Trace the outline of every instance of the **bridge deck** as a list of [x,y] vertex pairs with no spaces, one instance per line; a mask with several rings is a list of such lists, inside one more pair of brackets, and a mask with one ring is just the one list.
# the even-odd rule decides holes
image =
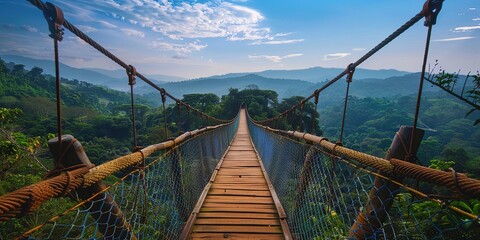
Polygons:
[[242,110],[238,132],[225,156],[205,198],[194,223],[189,238],[194,239],[202,238],[207,239],[217,238],[240,239],[285,239],[289,234],[285,221],[280,221],[278,208],[282,211],[278,201],[274,192],[269,186],[263,171],[263,166],[258,158],[250,139],[244,110]]

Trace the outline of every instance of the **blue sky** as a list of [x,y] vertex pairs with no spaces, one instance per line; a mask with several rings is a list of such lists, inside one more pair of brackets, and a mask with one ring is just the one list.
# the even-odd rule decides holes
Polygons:
[[[387,1],[383,0],[360,1],[356,0],[217,0],[213,1],[145,0],[82,0],[70,1],[50,0],[61,7],[67,19],[94,39],[126,62],[135,66],[141,72],[147,74],[161,74],[192,78],[235,72],[249,72],[273,69],[298,69],[318,66],[343,68],[360,57],[421,10],[424,1],[418,0]],[[456,71],[460,69],[464,72],[480,70],[480,0],[446,0],[437,23],[434,27],[429,62],[433,64],[437,58],[441,66],[449,71]],[[0,0],[0,55],[12,54],[42,59],[53,59],[53,42],[48,36],[48,28],[41,12],[25,0]],[[365,62],[361,67],[372,69],[395,69],[420,72],[427,29],[421,21],[375,56]],[[116,69],[120,68],[67,30],[64,41],[60,42],[61,62],[74,67]]]

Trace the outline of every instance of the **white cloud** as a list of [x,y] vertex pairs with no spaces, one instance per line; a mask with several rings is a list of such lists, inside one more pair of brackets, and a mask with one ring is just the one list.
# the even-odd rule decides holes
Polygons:
[[305,40],[303,39],[292,39],[290,40],[279,40],[261,41],[256,41],[250,44],[251,45],[275,45],[286,44],[290,44],[295,43],[302,42]]
[[198,38],[224,37],[231,41],[268,39],[272,41],[276,34],[272,35],[270,28],[260,26],[260,22],[266,18],[257,10],[229,2],[222,1],[196,2],[185,2],[175,3],[165,0],[158,1],[148,0],[126,1],[102,0],[88,1],[84,0],[84,4],[95,5],[108,10],[110,16],[122,16],[127,21],[163,34],[171,39]]
[[458,27],[453,30],[456,32],[464,32],[480,29],[480,25],[478,26],[468,26]]
[[194,51],[199,51],[207,47],[208,45],[204,44],[206,45],[199,44],[198,40],[194,42],[183,44],[171,43],[160,41],[153,41],[150,45],[151,47],[162,50],[163,51],[172,51],[181,54],[190,53]]
[[324,55],[323,61],[324,60],[333,60],[343,58],[348,56],[352,54],[350,53],[331,53],[333,54],[328,54]]
[[466,40],[470,39],[474,39],[476,37],[459,37],[455,38],[452,38],[438,39],[432,41],[441,42],[456,41]]
[[99,30],[95,28],[90,26],[82,25],[77,25],[78,28],[85,33],[88,33],[97,31]]
[[113,24],[106,21],[100,20],[96,22],[100,23],[99,24],[106,28],[114,29],[118,27],[117,26]]
[[467,10],[472,11],[473,11],[477,9],[474,7],[472,7]]
[[143,32],[133,29],[125,28],[123,28],[121,29],[123,33],[129,36],[131,36],[143,38],[145,37],[145,34]]
[[365,48],[354,48],[351,50],[356,51],[364,51],[367,49]]
[[299,53],[295,54],[289,54],[284,56],[270,55],[248,55],[249,59],[256,60],[268,60],[276,63],[280,62],[285,59],[290,58],[303,56],[303,54]]
[[480,21],[480,18],[474,18],[471,20],[476,21]]
[[35,28],[31,26],[27,25],[23,25],[21,26],[22,28],[23,29],[29,32],[34,33],[38,32],[38,29]]

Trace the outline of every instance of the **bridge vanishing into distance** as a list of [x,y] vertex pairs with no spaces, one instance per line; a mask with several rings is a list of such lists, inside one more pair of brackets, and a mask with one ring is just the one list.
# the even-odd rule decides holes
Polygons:
[[[20,239],[311,239],[480,239],[480,181],[453,170],[445,171],[428,168],[415,164],[414,159],[424,133],[417,125],[422,89],[425,73],[431,31],[442,6],[442,0],[428,0],[421,11],[357,61],[351,64],[340,74],[283,113],[263,121],[254,121],[248,114],[248,106],[243,105],[234,119],[224,120],[212,117],[192,107],[156,85],[141,74],[131,65],[125,63],[66,20],[61,9],[52,4],[36,0],[27,0],[44,12],[54,43],[56,66],[58,122],[58,138],[49,140],[49,148],[55,160],[55,167],[44,180],[9,193],[0,197],[0,225],[40,210],[43,203],[60,198],[71,202],[71,206],[20,235],[10,237]],[[59,42],[63,39],[64,27],[125,69],[131,87],[133,152],[96,166],[91,163],[80,142],[70,135],[62,135],[62,126],[58,52]],[[350,85],[356,68],[424,17],[428,33],[413,126],[399,128],[385,157],[380,158],[342,146],[342,141]],[[180,135],[146,147],[139,147],[136,142],[135,107],[133,92],[137,77],[159,91],[164,108],[168,98],[178,106],[177,124]],[[319,124],[315,114],[308,123],[303,119],[305,103],[313,103],[316,110],[322,91],[346,76],[347,83],[341,132],[336,143],[315,134],[314,126]],[[189,118],[181,112],[202,120],[204,127],[197,129],[180,129]],[[479,109],[478,104],[461,95],[456,97]],[[278,129],[282,122],[290,122],[290,129]],[[122,176],[108,185],[108,176]],[[442,189],[440,195],[431,189]]]

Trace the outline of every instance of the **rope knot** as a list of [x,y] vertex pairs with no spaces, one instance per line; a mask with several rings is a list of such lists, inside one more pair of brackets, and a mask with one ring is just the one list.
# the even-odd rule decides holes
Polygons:
[[439,13],[442,8],[443,2],[445,0],[427,0],[424,5],[422,10],[422,14],[426,17],[425,18],[424,26],[432,26],[436,24],[437,17]]
[[134,85],[136,84],[136,76],[137,72],[135,67],[131,65],[128,65],[128,68],[126,70],[127,76],[128,74],[129,85],[133,86]]
[[162,103],[165,103],[166,101],[166,93],[165,89],[161,88],[160,91]]
[[347,81],[348,83],[352,82],[353,77],[355,70],[355,65],[354,67],[353,63],[351,63],[347,66],[346,70],[347,74]]
[[49,36],[54,39],[59,41],[63,41],[63,36],[64,34],[62,26],[64,22],[64,16],[63,12],[60,8],[49,2],[47,2],[46,5],[46,9],[44,9],[43,13],[46,20],[49,26],[50,35]]

